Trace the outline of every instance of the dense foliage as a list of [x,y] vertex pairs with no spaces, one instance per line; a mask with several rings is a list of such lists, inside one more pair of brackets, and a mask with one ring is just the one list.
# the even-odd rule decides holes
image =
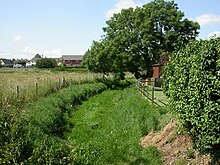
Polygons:
[[41,68],[55,68],[57,65],[57,61],[55,59],[47,58],[41,58],[37,60],[36,63],[36,67]]
[[18,113],[21,111],[15,107],[8,108],[7,110],[1,109],[0,114],[0,128],[1,132],[0,137],[0,164],[67,164],[74,161],[75,156],[71,151],[75,148],[63,139],[63,131],[66,130],[67,131],[71,126],[68,121],[70,112],[70,110],[74,110],[82,101],[87,99],[88,97],[98,93],[106,89],[106,86],[102,83],[94,83],[92,84],[74,85],[64,89],[57,93],[51,95],[46,98],[42,98],[36,102],[31,103],[26,105],[23,109],[22,114]]
[[214,156],[213,160],[218,159],[219,162],[220,154],[220,38],[216,38],[218,39],[214,39],[203,41],[198,41],[192,42],[186,46],[186,47],[171,55],[170,60],[164,69],[164,85],[163,87],[166,94],[170,99],[170,101],[181,122],[186,128],[193,138],[194,142],[196,148],[203,152],[211,152]]
[[123,78],[123,72],[128,71],[135,74],[136,77],[147,76],[146,68],[154,63],[157,63],[164,59],[169,53],[180,47],[180,45],[185,44],[189,41],[195,39],[198,34],[199,24],[184,18],[184,13],[180,11],[177,5],[173,1],[156,0],[135,9],[131,8],[123,10],[109,19],[106,23],[107,27],[103,28],[104,34],[100,41],[94,41],[90,49],[85,54],[84,64],[92,71],[106,73],[112,72],[117,73],[119,78]]

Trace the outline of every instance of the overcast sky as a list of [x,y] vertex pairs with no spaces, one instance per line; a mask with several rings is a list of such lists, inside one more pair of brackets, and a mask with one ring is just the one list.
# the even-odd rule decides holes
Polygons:
[[[140,6],[149,2],[149,0],[0,0],[0,58],[7,58],[12,59],[25,58],[30,59],[37,53],[42,54],[46,57],[59,57],[63,54],[84,54],[87,49],[91,46],[93,40],[99,40],[103,33],[102,29],[105,25],[105,21],[109,19],[112,15],[114,13],[120,12],[121,9],[131,7]],[[204,39],[215,33],[220,37],[220,0],[176,0],[180,10],[184,12],[186,17],[192,20],[200,22],[201,27],[199,39],[200,38]]]

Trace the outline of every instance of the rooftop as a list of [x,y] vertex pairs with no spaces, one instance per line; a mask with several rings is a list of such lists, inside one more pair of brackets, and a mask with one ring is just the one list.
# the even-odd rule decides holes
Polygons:
[[83,57],[85,56],[81,55],[62,55],[61,59],[66,60],[83,60]]

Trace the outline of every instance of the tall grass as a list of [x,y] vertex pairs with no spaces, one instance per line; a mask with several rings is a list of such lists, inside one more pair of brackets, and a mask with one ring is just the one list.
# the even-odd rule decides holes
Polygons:
[[66,132],[65,136],[72,144],[76,148],[75,151],[77,156],[75,161],[79,164],[150,164],[154,165],[161,164],[160,160],[161,156],[159,152],[153,147],[143,149],[139,144],[140,137],[152,130],[158,129],[159,118],[168,112],[166,107],[159,108],[152,106],[144,99],[139,95],[136,88],[132,87],[124,90],[111,90],[105,91],[101,94],[91,98],[81,106],[77,111],[72,112],[72,123],[74,127],[70,132]]
[[122,90],[109,90],[105,91],[101,94],[94,97],[89,97],[107,89],[106,85],[102,83],[89,83],[91,84],[73,85],[52,94],[45,98],[41,97],[38,101],[26,104],[22,108],[22,116],[19,118],[10,115],[15,115],[17,111],[16,107],[11,106],[11,113],[8,111],[0,111],[0,127],[1,131],[0,138],[0,164],[155,164],[153,165],[161,164],[161,154],[156,148],[152,147],[144,149],[139,145],[139,141],[140,137],[146,134],[151,130],[160,129],[159,121],[162,116],[167,114],[168,110],[165,107],[159,108],[149,105],[147,101],[140,96],[135,88],[133,87]]
[[[86,81],[92,81],[102,75],[86,72],[68,72],[62,71],[64,72],[45,70],[33,69],[27,68],[29,69],[9,69],[1,68],[0,71],[0,108],[7,107],[5,106],[21,103],[26,103],[32,101],[41,96],[45,96],[54,91],[58,90],[62,85],[64,86],[72,84],[78,84],[82,83]],[[66,80],[62,83],[63,78]],[[36,82],[37,84],[37,91],[36,88]]]
[[0,164],[71,164],[75,159],[72,153],[74,146],[72,146],[66,141],[62,139],[63,130],[67,130],[70,126],[68,123],[68,118],[71,110],[72,110],[83,101],[89,97],[98,93],[108,88],[102,83],[90,83],[92,84],[73,85],[49,96],[45,98],[41,98],[36,102],[31,103],[27,104],[23,107],[22,116],[13,118],[12,114],[14,115],[17,109],[13,107],[10,112],[8,108],[7,111],[0,111],[0,128],[1,132],[0,137]]

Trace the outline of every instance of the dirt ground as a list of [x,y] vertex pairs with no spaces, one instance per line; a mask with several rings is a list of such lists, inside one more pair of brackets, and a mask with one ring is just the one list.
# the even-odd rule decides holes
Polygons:
[[177,126],[178,126],[176,122],[170,122],[161,132],[155,133],[150,133],[146,136],[141,138],[140,140],[140,144],[144,147],[153,146],[157,147],[162,153],[162,159],[165,165],[171,165],[209,165],[210,163],[210,159],[209,155],[201,155],[193,149],[192,144],[192,140],[189,135],[185,134],[186,135],[178,135],[176,130]]

